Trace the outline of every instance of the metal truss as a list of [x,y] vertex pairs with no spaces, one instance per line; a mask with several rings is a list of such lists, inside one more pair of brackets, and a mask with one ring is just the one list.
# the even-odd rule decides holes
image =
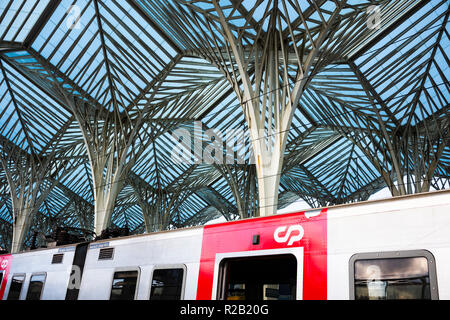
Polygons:
[[[388,187],[394,196],[450,187],[450,86],[448,81],[450,37],[448,32],[449,6],[448,1],[264,0],[189,0],[110,0],[9,0],[0,2],[0,244],[15,253],[30,246],[34,239],[63,226],[92,230],[98,234],[107,227],[128,227],[131,233],[150,232],[203,224],[218,217],[232,220],[271,214],[301,198],[313,207],[366,200],[381,188]],[[216,137],[203,140],[208,129],[218,132],[245,130],[243,158],[235,149],[230,162],[220,161],[231,156],[219,150]],[[200,149],[174,136],[179,130],[202,142]],[[189,159],[183,162],[173,161],[174,150],[189,150]],[[204,161],[205,149],[211,161]]]

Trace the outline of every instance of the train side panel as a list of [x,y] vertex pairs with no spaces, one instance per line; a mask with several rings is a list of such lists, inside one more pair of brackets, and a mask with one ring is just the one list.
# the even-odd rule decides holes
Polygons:
[[[83,300],[97,299],[101,300],[110,298],[112,281],[116,271],[138,270],[138,284],[135,299],[149,300],[152,277],[152,273],[155,268],[182,267],[186,270],[185,280],[184,299],[195,299],[202,242],[202,227],[171,232],[159,233],[150,235],[105,241],[92,243],[87,253],[80,291],[78,299]],[[99,260],[99,251],[106,248],[115,248],[112,259]]]
[[[13,262],[10,269],[8,282],[3,299],[6,300],[12,282],[12,278],[16,275],[25,275],[25,278],[20,295],[20,299],[23,300],[26,298],[31,277],[35,275],[41,274],[45,275],[45,281],[40,298],[43,300],[60,300],[65,298],[68,283],[72,266],[74,251],[74,246],[67,248],[60,248],[40,250],[15,254],[13,256]],[[61,263],[52,264],[54,254],[63,254]]]
[[[222,262],[244,258],[251,262],[254,256],[291,254],[295,256],[297,263],[297,294],[293,297],[307,299],[350,299],[353,292],[352,266],[355,255],[391,252],[398,253],[424,251],[431,253],[436,272],[437,286],[440,299],[450,299],[450,199],[450,190],[379,201],[374,201],[288,214],[284,214],[159,233],[98,241],[90,244],[87,251],[78,299],[110,299],[114,272],[138,270],[138,283],[134,299],[149,300],[154,269],[182,267],[185,271],[184,284],[182,299],[216,299],[220,274],[219,267]],[[0,289],[4,291],[3,299],[7,298],[13,275],[20,274],[26,275],[20,298],[25,300],[32,274],[46,274],[41,299],[65,299],[75,253],[76,244],[52,249],[45,249],[0,257],[5,268],[0,269],[4,277]],[[109,258],[98,259],[105,248],[113,253]],[[60,263],[51,263],[56,254],[64,255]]]
[[450,299],[450,193],[445,191],[396,199],[344,206],[329,209],[328,216],[328,299],[349,299],[351,277],[349,273],[349,266],[351,257],[356,254],[378,252],[426,250],[434,256],[436,263],[437,280],[440,299]]

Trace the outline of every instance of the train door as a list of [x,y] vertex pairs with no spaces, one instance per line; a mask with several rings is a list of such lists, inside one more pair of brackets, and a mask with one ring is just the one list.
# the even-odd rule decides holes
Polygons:
[[65,300],[77,300],[79,294],[81,282],[87,253],[89,244],[89,242],[84,242],[86,243],[81,243],[76,246],[73,262],[71,273],[71,277],[70,277],[66,293]]
[[285,254],[283,255],[276,255],[223,259],[220,265],[219,282],[217,297],[222,300],[296,300],[297,274],[297,261],[295,256],[291,254]]

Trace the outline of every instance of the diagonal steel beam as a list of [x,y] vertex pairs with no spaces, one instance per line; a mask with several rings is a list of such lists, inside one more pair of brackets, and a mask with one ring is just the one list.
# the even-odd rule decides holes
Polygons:
[[127,0],[130,6],[148,22],[153,29],[155,29],[162,38],[179,54],[182,54],[182,49],[178,47],[175,43],[153,20],[142,8],[138,3],[140,1],[132,0]]
[[46,7],[42,13],[39,18],[35,23],[33,27],[29,32],[23,43],[24,47],[29,48],[35,40],[47,23],[52,15],[55,11],[61,2],[61,0],[50,0]]

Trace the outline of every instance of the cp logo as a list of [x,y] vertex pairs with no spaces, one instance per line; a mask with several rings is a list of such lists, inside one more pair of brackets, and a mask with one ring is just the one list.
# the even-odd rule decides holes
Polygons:
[[[300,225],[292,225],[287,228],[287,226],[282,226],[277,228],[274,233],[274,240],[278,243],[283,243],[288,241],[288,246],[292,245],[294,243],[293,242],[301,240],[304,235],[304,230],[302,226]],[[279,235],[286,231],[286,232],[284,236],[280,236]]]
[[1,263],[1,267],[2,269],[6,269],[6,268],[8,264],[8,260],[3,260]]

